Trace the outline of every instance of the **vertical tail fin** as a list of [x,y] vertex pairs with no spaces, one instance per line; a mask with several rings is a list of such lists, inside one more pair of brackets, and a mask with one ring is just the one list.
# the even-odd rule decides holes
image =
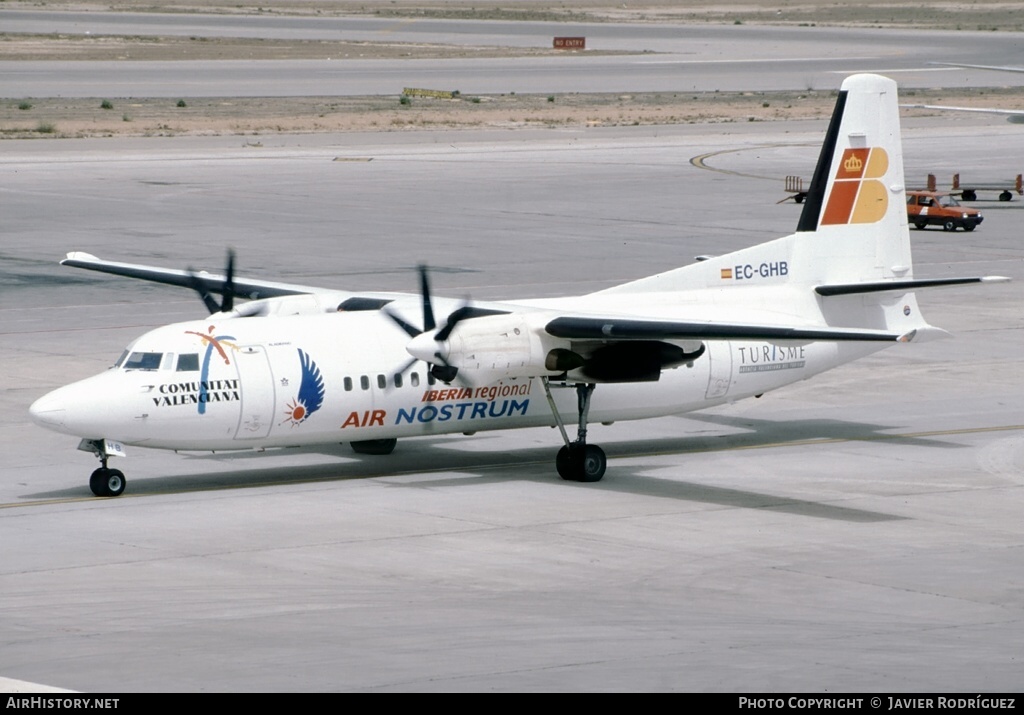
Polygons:
[[848,77],[843,83],[795,233],[770,241],[600,291],[591,295],[616,296],[625,294],[664,293],[660,301],[703,314],[746,315],[748,321],[776,324],[792,321],[917,335],[917,339],[941,332],[928,325],[919,311],[913,291],[919,288],[1008,280],[999,276],[913,280],[897,90],[895,81],[872,73]]
[[909,278],[912,272],[896,82],[876,74],[851,75],[843,83],[795,234],[601,291],[605,294],[689,290],[705,288],[760,288],[785,285],[810,287],[825,284],[845,284]]
[[867,281],[911,276],[911,253],[906,211],[903,159],[896,83],[892,79],[870,74],[849,76],[843,83],[797,229],[798,236],[805,233],[796,244],[808,254],[820,281],[827,282]]

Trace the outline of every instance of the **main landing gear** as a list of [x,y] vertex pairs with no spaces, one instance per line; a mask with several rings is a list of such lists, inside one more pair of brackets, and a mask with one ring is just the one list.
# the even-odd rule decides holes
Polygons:
[[122,494],[126,486],[125,475],[120,470],[109,468],[108,463],[109,455],[106,450],[104,440],[84,440],[79,448],[88,451],[92,451],[100,460],[102,466],[92,473],[89,480],[90,488],[94,495],[98,497],[115,497]]
[[606,470],[607,460],[604,451],[596,445],[586,444],[587,423],[590,401],[595,385],[591,383],[581,383],[576,385],[579,418],[577,438],[574,442],[570,442],[564,425],[551,395],[548,379],[543,377],[542,381],[548,401],[565,444],[559,451],[556,457],[556,468],[559,474],[564,480],[584,482],[596,482],[602,479]]

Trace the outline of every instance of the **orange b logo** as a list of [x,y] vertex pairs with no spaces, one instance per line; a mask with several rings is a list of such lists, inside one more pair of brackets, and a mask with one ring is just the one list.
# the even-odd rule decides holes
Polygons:
[[850,148],[845,150],[836,174],[821,223],[823,225],[839,225],[853,223],[873,223],[882,219],[888,207],[888,197],[883,183],[879,180],[888,170],[888,155],[882,148]]

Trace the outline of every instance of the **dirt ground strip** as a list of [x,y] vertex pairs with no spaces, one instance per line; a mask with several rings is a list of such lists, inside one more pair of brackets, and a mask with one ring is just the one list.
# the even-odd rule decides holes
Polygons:
[[[420,43],[292,40],[185,37],[120,36],[20,35],[0,33],[0,61],[22,60],[111,61],[236,60],[308,60],[475,58],[498,58],[574,54],[574,52],[549,48],[474,46],[456,46]],[[588,55],[632,54],[628,52],[587,50]]]
[[359,14],[389,17],[584,22],[668,22],[745,24],[832,25],[1009,31],[1024,31],[1024,17],[1019,2],[1000,0],[896,0],[847,3],[798,0],[719,0],[715,2],[683,2],[679,0],[641,0],[637,3],[618,0],[277,0],[273,3],[231,2],[224,0],[111,0],[92,2],[25,0],[0,0],[4,8],[29,8],[158,12],[331,15]]
[[[812,92],[674,93],[462,96],[456,99],[388,96],[361,97],[122,99],[115,98],[6,100],[0,103],[0,138],[44,138],[109,136],[240,135],[359,131],[403,131],[445,128],[485,128],[613,126],[827,119],[833,109],[835,94],[832,90]],[[1024,89],[1012,89],[907,91],[901,96],[905,103],[972,105],[1002,108],[1024,107]],[[932,110],[904,110],[918,114],[937,113]]]
[[[800,93],[674,93],[462,96],[456,99],[377,97],[232,98],[184,98],[172,99],[100,97],[88,99],[30,98],[0,101],[0,138],[42,138],[99,136],[242,135],[351,131],[395,131],[440,128],[551,126],[597,126],[764,121],[829,117],[834,99],[833,92],[807,91]],[[1024,32],[1024,16],[1019,3],[990,0],[963,2],[896,0],[847,4],[795,2],[784,0],[724,0],[711,4],[650,0],[636,4],[607,0],[278,0],[271,9],[244,3],[229,5],[223,0],[111,0],[93,3],[0,0],[0,9],[335,15],[351,14],[408,17],[581,21],[862,25]],[[495,57],[552,54],[551,48],[458,47],[433,44],[299,41],[188,37],[29,35],[0,33],[0,60],[166,60],[269,59]],[[933,90],[903,93],[904,102],[1012,108],[1023,106],[1021,89]]]

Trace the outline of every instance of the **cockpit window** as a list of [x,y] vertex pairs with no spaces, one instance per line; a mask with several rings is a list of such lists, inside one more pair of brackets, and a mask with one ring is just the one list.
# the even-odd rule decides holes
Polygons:
[[182,354],[178,356],[176,371],[181,372],[199,371],[199,356],[197,352],[193,354]]
[[163,357],[163,353],[138,352],[133,352],[129,356],[121,365],[122,369],[129,370],[139,370],[154,371],[159,369]]
[[114,364],[114,367],[117,368],[121,367],[130,354],[130,350],[125,350]]

